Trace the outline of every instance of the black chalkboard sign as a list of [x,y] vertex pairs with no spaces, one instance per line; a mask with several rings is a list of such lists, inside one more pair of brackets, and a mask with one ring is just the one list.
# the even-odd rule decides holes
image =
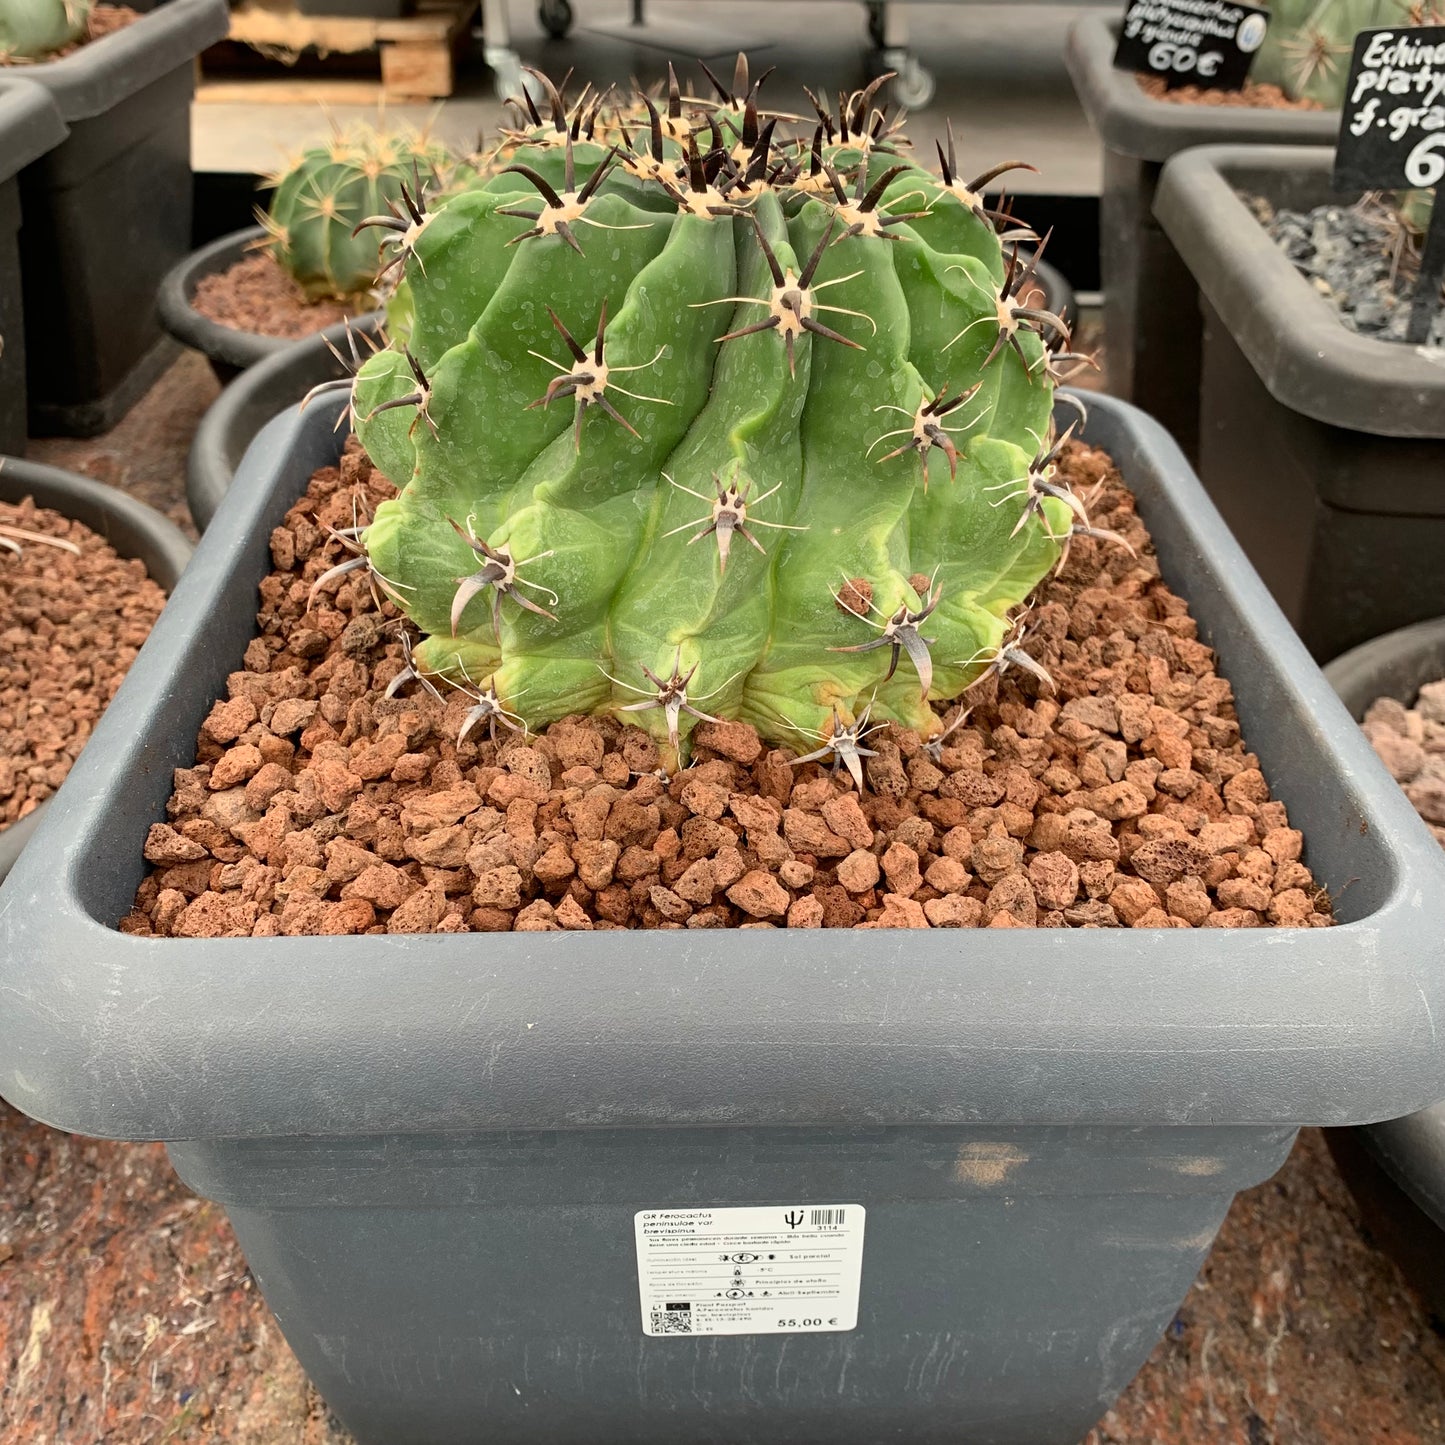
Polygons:
[[1445,25],[1423,27],[1385,28],[1361,32],[1356,38],[1343,108],[1334,168],[1334,187],[1343,191],[1435,188],[1436,197],[1421,262],[1421,271],[1408,337],[1413,343],[1425,340],[1445,274],[1445,208],[1438,199],[1445,186]]
[[1130,0],[1124,16],[1114,66],[1161,77],[1170,88],[1187,85],[1208,89],[1239,90],[1244,86],[1253,57],[1265,38],[1269,13],[1265,8],[1226,0]]
[[1366,31],[1357,35],[1344,104],[1334,175],[1337,188],[1351,190],[1438,186],[1445,177],[1445,27],[1441,26]]

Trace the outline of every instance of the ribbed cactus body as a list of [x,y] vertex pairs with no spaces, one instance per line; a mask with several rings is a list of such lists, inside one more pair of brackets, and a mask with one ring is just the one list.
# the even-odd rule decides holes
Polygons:
[[[565,144],[522,146],[512,162],[532,168],[569,209],[569,239],[548,229],[558,215],[524,175],[506,172],[451,200],[414,235],[406,261],[410,356],[387,350],[365,363],[352,394],[358,432],[372,460],[402,488],[364,533],[372,569],[425,636],[415,651],[420,670],[493,687],[500,703],[535,727],[570,713],[623,712],[661,738],[691,729],[696,713],[667,708],[654,683],[685,679],[687,705],[710,716],[748,720],[769,740],[794,742],[870,712],[936,733],[930,701],[957,697],[997,654],[1010,614],[1055,562],[1073,516],[1063,500],[1029,490],[1031,465],[1050,437],[1053,381],[1041,339],[1001,298],[1007,259],[993,223],[931,173],[910,163],[889,182],[876,209],[858,211],[860,167],[879,178],[898,158],[833,149],[854,205],[804,193],[804,183],[734,189],[718,216],[682,175],[670,188],[629,171],[585,139],[573,145],[570,188]],[[610,168],[584,204],[573,201],[600,164]],[[937,397],[939,445],[924,431]],[[683,153],[667,142],[669,169]]]
[[1312,100],[1331,110],[1341,108],[1356,34],[1365,29],[1414,24],[1424,18],[1414,0],[1270,0],[1271,15],[1267,36],[1251,67],[1251,79],[1279,86],[1293,100]]
[[0,0],[0,59],[42,59],[85,35],[92,6],[91,0]]
[[446,159],[445,150],[426,140],[402,134],[381,134],[362,126],[335,137],[329,145],[308,150],[290,167],[272,179],[276,189],[269,210],[260,218],[268,233],[267,249],[301,286],[309,299],[346,299],[370,290],[376,280],[378,243],[375,231],[352,232],[363,219],[382,214],[399,202],[403,184],[432,183]]

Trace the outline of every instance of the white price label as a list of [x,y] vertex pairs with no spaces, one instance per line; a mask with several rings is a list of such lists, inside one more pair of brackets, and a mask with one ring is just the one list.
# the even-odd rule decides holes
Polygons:
[[790,1206],[648,1209],[634,1215],[643,1332],[650,1336],[849,1331],[857,1325],[866,1210],[858,1204],[807,1204]]

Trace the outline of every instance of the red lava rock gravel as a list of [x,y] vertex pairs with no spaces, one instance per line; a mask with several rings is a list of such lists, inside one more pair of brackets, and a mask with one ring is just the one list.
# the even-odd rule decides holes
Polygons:
[[60,786],[165,604],[165,595],[138,560],[123,559],[90,528],[27,500],[17,505],[0,503],[0,526],[59,537],[80,546],[80,555],[41,543],[24,541],[21,557],[0,546],[0,830],[28,814]]
[[1438,841],[1445,847],[1445,679],[1427,684],[1421,688],[1414,706],[1408,709],[1395,698],[1380,698],[1371,705],[1362,723],[1364,733]]
[[268,252],[258,250],[219,272],[199,279],[191,304],[196,311],[216,324],[245,332],[287,339],[302,339],[358,312],[357,305],[334,301],[308,301],[301,287]]
[[1234,927],[1327,925],[1330,903],[1301,861],[1301,841],[1241,740],[1229,683],[1218,676],[1185,605],[1163,582],[1132,499],[1105,455],[1075,443],[1063,465],[1099,525],[1122,533],[1137,552],[1083,538],[1034,603],[1026,645],[1057,682],[1056,695],[989,679],[969,695],[973,708],[932,757],[913,731],[892,727],[870,736],[866,793],[857,796],[845,774],[764,745],[745,723],[700,724],[691,766],[668,779],[650,735],[611,719],[565,718],[539,736],[458,734],[470,701],[459,691],[436,700],[414,685],[390,701],[382,693],[403,666],[398,624],[378,615],[365,578],[350,577],[308,606],[310,585],[338,559],[324,528],[350,526],[356,495],[373,507],[392,490],[352,444],[340,467],[321,470],[271,539],[275,569],[261,584],[260,630],[201,729],[195,766],[177,771],[167,822],[153,825],[144,849],[151,866],[123,930],[176,937],[684,927]]
[[1277,85],[1249,81],[1238,91],[1209,89],[1192,86],[1168,87],[1160,76],[1138,75],[1137,79],[1142,90],[1153,99],[1177,104],[1294,110],[1320,110],[1325,108],[1318,102],[1307,98],[1292,99]]

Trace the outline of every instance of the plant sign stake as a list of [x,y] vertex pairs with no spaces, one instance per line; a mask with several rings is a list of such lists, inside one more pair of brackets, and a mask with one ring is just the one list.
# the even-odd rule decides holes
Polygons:
[[1266,36],[1270,12],[1260,6],[1224,1],[1211,5],[1200,5],[1197,0],[1128,0],[1113,63],[1117,67],[1161,77],[1169,88],[1193,84],[1201,89],[1237,91],[1244,86],[1252,62]]
[[1342,113],[1333,176],[1333,187],[1342,191],[1410,188],[1435,191],[1406,338],[1410,344],[1424,344],[1428,340],[1431,317],[1445,284],[1445,209],[1437,199],[1445,171],[1445,24],[1400,30],[1386,28],[1359,32],[1356,39]]

